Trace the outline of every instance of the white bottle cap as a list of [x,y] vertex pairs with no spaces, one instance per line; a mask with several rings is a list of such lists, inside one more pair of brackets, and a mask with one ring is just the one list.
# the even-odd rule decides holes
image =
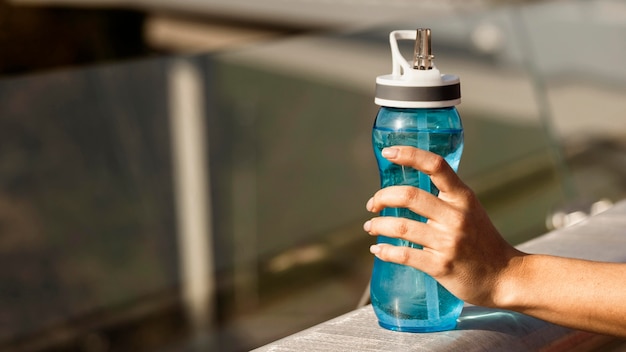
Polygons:
[[[376,81],[376,87],[375,104],[383,106],[405,108],[428,108],[447,107],[457,105],[461,102],[460,81],[456,75],[441,74],[432,61],[433,57],[430,53],[430,29],[420,29],[418,30],[398,30],[390,33],[390,43],[392,55],[392,74],[377,76]],[[415,50],[414,65],[411,66],[401,54],[396,41],[406,39],[415,40]]]

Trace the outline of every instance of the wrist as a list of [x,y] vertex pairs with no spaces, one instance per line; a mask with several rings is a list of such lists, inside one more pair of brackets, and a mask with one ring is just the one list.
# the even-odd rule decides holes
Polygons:
[[524,278],[528,277],[529,269],[529,261],[532,261],[532,255],[516,251],[510,258],[507,264],[500,274],[494,290],[493,299],[494,307],[503,309],[519,311],[524,306],[526,291],[530,283]]

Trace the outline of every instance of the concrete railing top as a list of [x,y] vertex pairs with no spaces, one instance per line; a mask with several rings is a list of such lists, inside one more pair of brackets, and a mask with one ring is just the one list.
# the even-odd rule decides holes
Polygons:
[[[455,330],[435,333],[402,333],[389,331],[379,327],[371,306],[366,306],[277,341],[256,349],[257,352],[268,351],[330,351],[334,352],[349,351],[521,351],[538,350],[547,351],[592,350],[614,342],[613,338],[569,329],[559,326],[515,312],[466,305]],[[518,248],[526,252],[548,254],[594,260],[618,262],[626,262],[626,201],[622,201],[605,212],[590,218],[576,225],[551,232],[520,245]]]

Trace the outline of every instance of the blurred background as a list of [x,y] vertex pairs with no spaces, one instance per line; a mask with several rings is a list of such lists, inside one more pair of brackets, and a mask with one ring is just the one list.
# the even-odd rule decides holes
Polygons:
[[459,107],[465,129],[465,152],[458,172],[477,194],[505,238],[516,244],[575,222],[625,197],[626,187],[626,1],[355,0],[0,0],[0,351],[246,351],[355,309],[368,283],[372,260],[367,248],[374,241],[361,230],[362,223],[370,217],[363,207],[380,182],[371,147],[371,127],[378,107],[373,102],[375,76],[392,72],[388,35],[394,29],[431,28],[437,67],[461,77],[463,102]]

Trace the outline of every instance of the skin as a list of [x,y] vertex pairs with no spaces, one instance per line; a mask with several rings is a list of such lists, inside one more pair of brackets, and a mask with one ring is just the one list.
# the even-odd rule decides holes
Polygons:
[[432,276],[451,292],[464,301],[476,305],[512,310],[568,327],[626,338],[626,264],[597,262],[552,256],[523,253],[506,242],[494,226],[472,190],[464,184],[441,156],[412,147],[392,147],[383,150],[383,156],[396,164],[412,167],[429,175],[440,192],[438,197],[414,187],[406,186],[387,187],[376,192],[366,205],[368,211],[378,213],[385,207],[407,208],[429,219],[427,223],[396,217],[375,217],[364,224],[364,230],[370,234],[404,239],[422,245],[424,250],[383,244],[372,245],[369,251],[382,260],[412,266]]

